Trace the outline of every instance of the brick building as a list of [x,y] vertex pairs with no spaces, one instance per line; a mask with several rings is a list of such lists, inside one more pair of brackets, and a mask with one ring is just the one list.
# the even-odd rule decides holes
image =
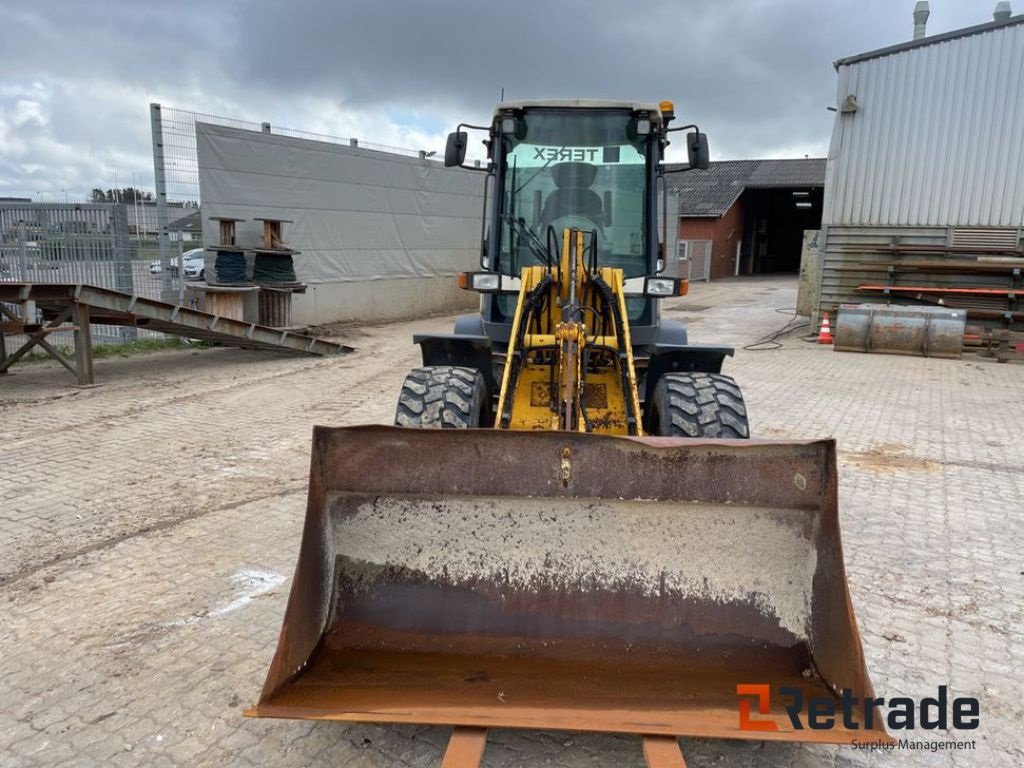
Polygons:
[[707,171],[690,171],[669,177],[679,196],[679,255],[684,275],[688,263],[691,280],[715,279],[736,275],[799,271],[804,230],[820,228],[826,162],[824,158],[786,160],[745,160],[713,162]]

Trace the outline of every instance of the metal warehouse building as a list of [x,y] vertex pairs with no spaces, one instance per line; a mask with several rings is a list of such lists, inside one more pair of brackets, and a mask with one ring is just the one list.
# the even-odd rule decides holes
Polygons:
[[[1009,325],[1022,320],[1014,289],[1022,290],[1020,259],[1024,221],[1024,15],[1010,16],[1003,2],[993,22],[921,39],[836,61],[838,84],[837,114],[828,158],[822,216],[823,253],[817,310],[835,311],[838,304],[886,301],[966,307],[972,320]],[[918,3],[918,13],[927,16],[926,4]]]

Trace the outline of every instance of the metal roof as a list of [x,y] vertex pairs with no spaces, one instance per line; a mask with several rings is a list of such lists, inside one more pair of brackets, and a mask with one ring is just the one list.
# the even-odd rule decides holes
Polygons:
[[172,221],[167,225],[167,229],[173,231],[200,231],[202,226],[199,209],[195,209],[194,211],[182,217],[176,219]]
[[[706,171],[694,170],[668,177],[679,197],[679,215],[689,217],[720,217],[728,211],[745,189],[804,187],[824,187],[826,158],[810,158],[804,159],[714,161]],[[667,167],[678,168],[686,166],[675,164]]]
[[824,186],[827,158],[803,158],[801,159],[787,159],[765,160],[760,161],[758,167],[752,174],[746,186],[750,188],[759,188],[805,186]]
[[499,116],[502,110],[511,109],[524,109],[533,107],[542,108],[586,108],[609,109],[629,109],[635,111],[648,111],[660,114],[659,104],[616,100],[583,99],[577,98],[575,99],[555,99],[521,100],[505,101],[498,104],[495,111],[495,116]]
[[555,109],[591,109],[622,110],[627,109],[633,112],[648,112],[652,122],[660,126],[663,119],[659,104],[609,100],[583,99],[543,99],[541,100],[527,100],[505,101],[498,104],[494,114],[495,119],[501,116],[504,110]]
[[924,47],[951,40],[966,37],[1017,24],[1024,23],[1024,13],[1002,21],[993,21],[944,33],[902,43],[836,60],[833,65],[837,69],[841,66],[917,48]]

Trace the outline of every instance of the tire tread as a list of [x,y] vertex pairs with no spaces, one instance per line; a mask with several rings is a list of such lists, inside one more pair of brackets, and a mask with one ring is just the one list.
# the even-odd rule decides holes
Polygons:
[[653,411],[648,421],[648,430],[663,436],[745,439],[750,436],[747,412],[740,388],[732,378],[724,374],[701,373],[666,373],[656,384],[651,405]]
[[466,428],[484,426],[488,401],[487,392],[482,373],[476,369],[456,366],[426,366],[414,369],[407,375],[398,398],[394,422],[398,426],[421,428]]

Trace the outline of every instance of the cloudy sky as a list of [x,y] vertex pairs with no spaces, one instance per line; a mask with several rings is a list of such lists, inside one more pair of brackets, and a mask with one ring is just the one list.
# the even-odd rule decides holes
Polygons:
[[[835,59],[910,39],[914,0],[520,0],[506,3],[460,0],[0,0],[0,194],[55,199],[82,197],[98,186],[152,185],[149,102],[412,149],[440,149],[457,120],[486,123],[503,87],[507,98],[558,97],[620,98],[644,101],[674,100],[679,117],[698,122],[710,135],[713,159],[812,156],[826,153],[832,122]],[[989,21],[995,0],[931,0],[930,34]]]

